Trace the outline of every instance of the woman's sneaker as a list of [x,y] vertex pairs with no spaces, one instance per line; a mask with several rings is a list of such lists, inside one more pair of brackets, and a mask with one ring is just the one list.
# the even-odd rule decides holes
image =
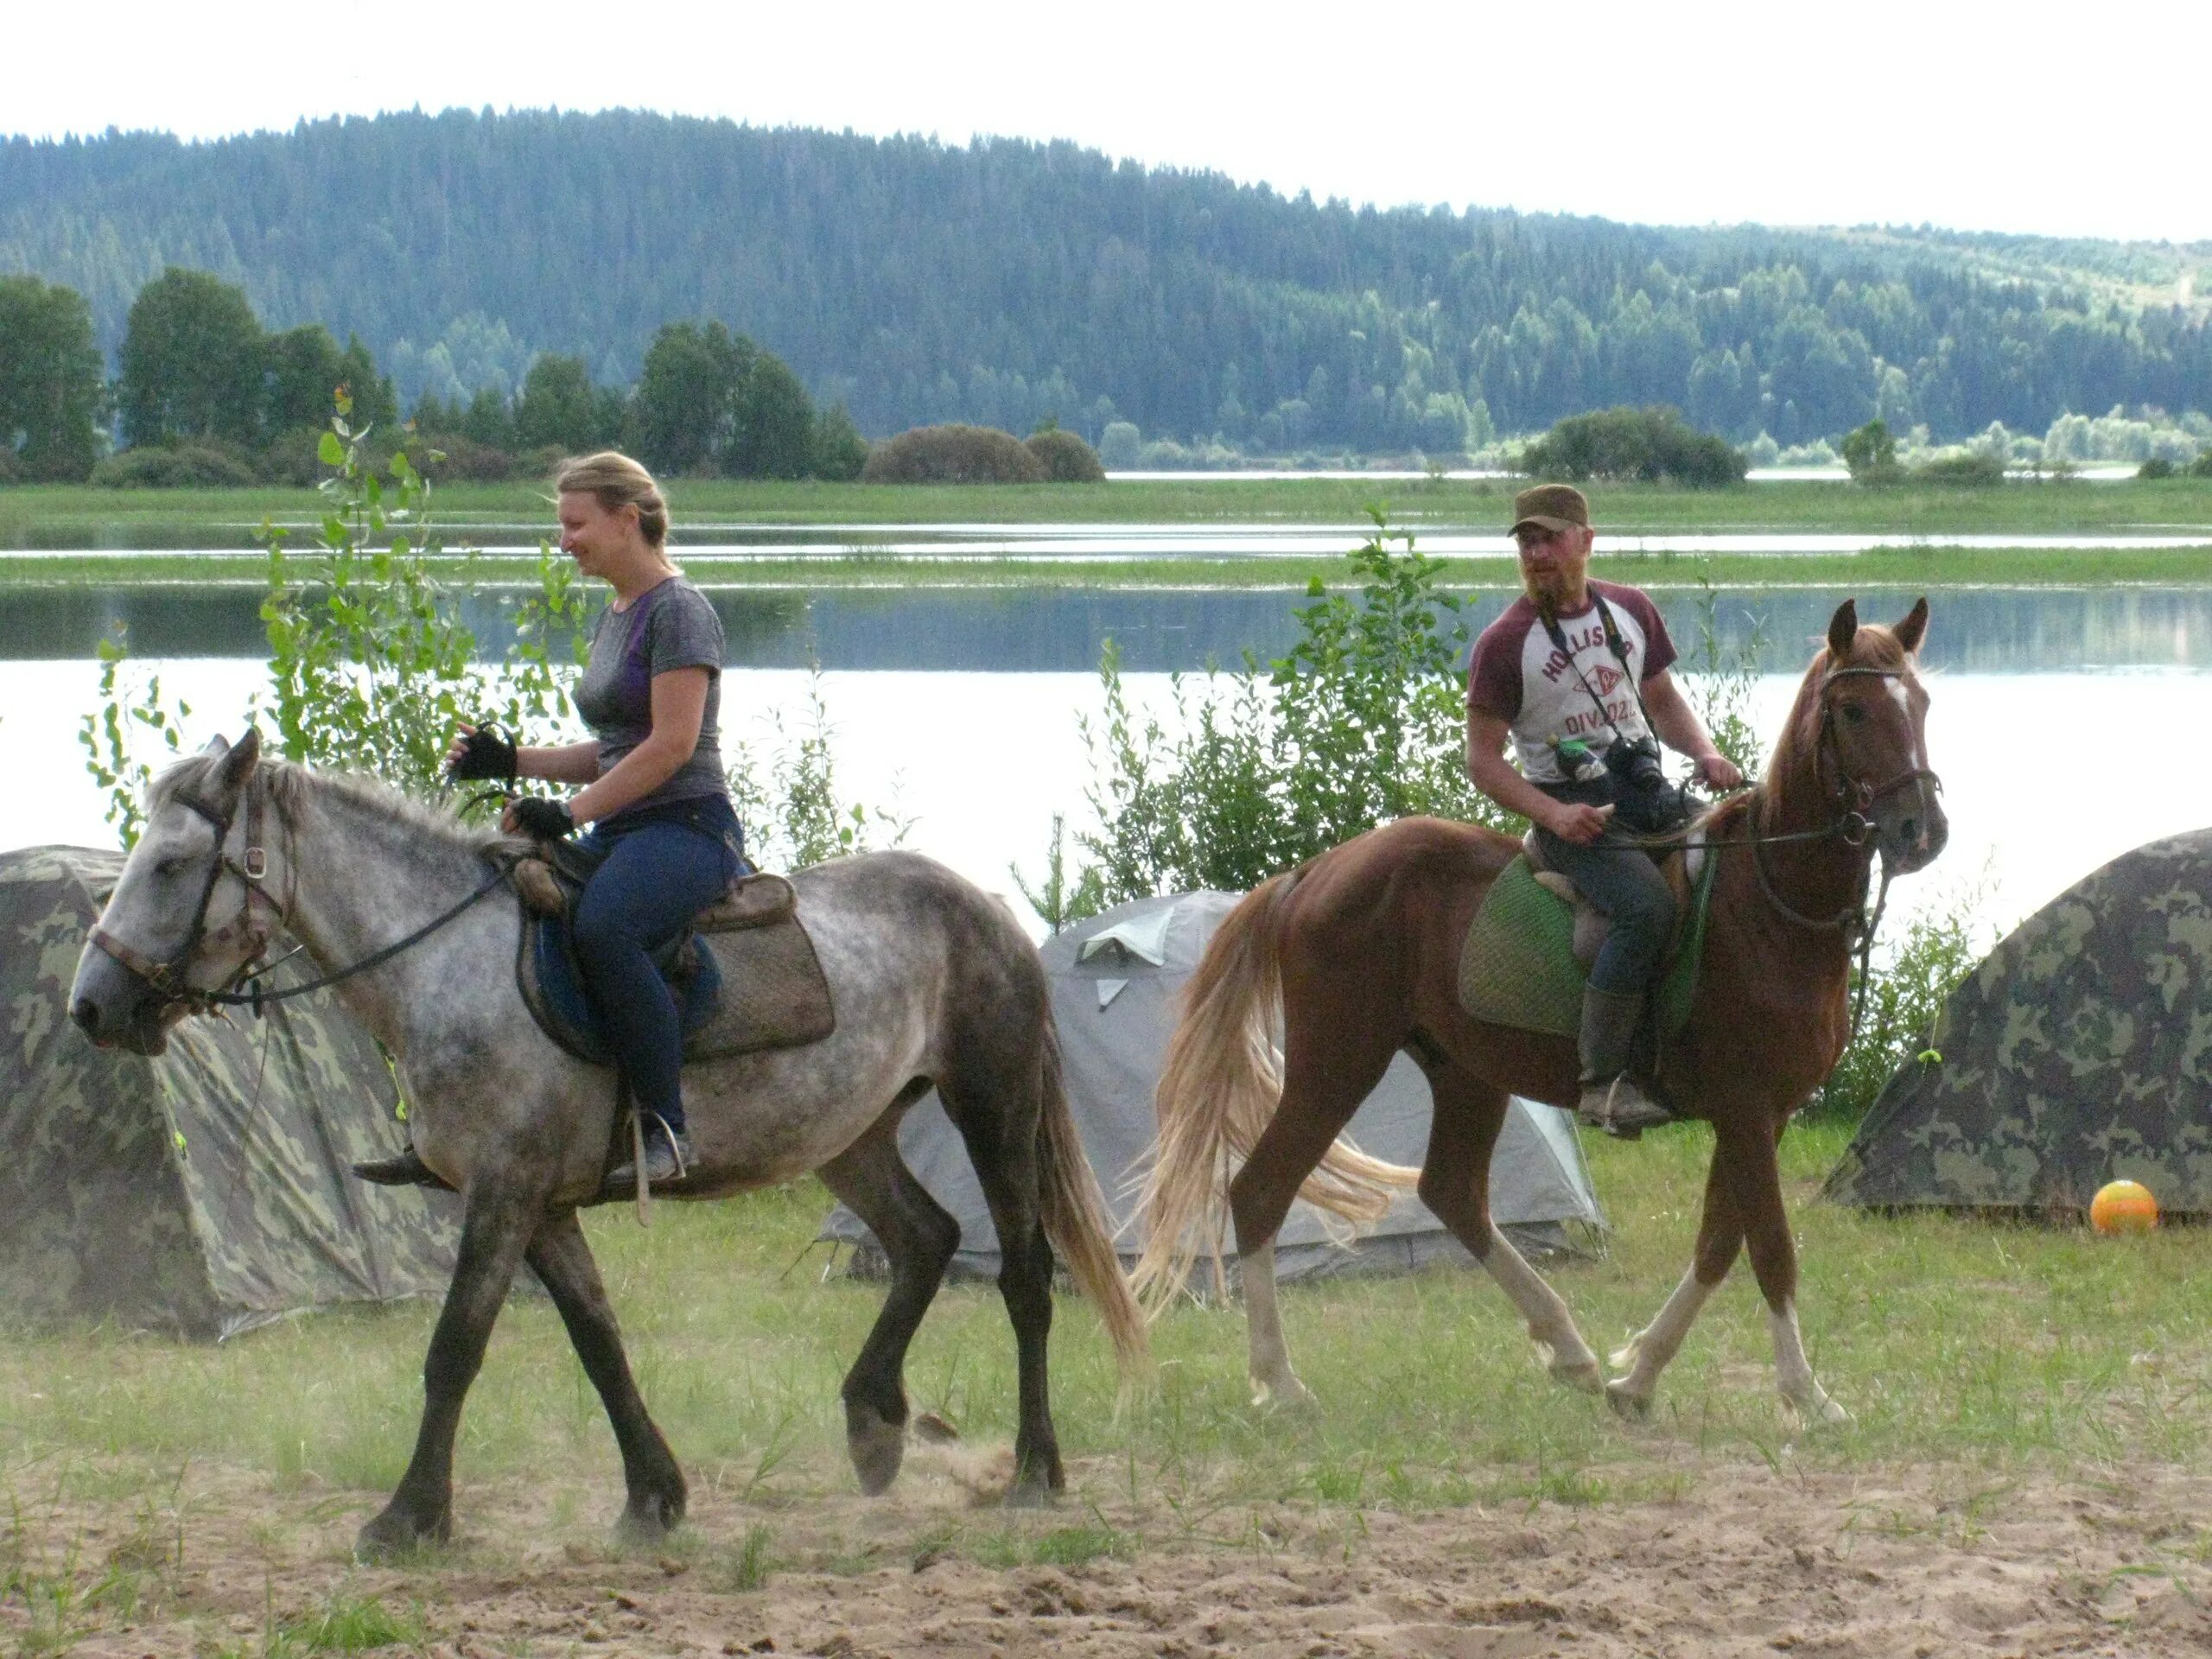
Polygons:
[[[688,1176],[695,1154],[686,1131],[681,1128],[671,1130],[656,1116],[646,1128],[645,1178],[648,1186],[654,1188],[680,1181]],[[634,1159],[617,1166],[606,1178],[605,1191],[618,1198],[635,1191],[637,1173]]]

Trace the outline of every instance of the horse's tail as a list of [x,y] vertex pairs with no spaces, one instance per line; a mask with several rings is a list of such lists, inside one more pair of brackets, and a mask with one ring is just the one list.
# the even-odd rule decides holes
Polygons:
[[[1299,873],[1276,875],[1247,895],[1218,927],[1181,996],[1181,1017],[1171,1039],[1155,1098],[1160,1138],[1140,1203],[1146,1245],[1132,1277],[1138,1294],[1154,1315],[1181,1291],[1201,1251],[1211,1253],[1220,1281],[1224,1198],[1230,1173],[1263,1133],[1280,1102],[1283,1078],[1273,1035],[1280,1017],[1281,909]],[[1395,1190],[1415,1185],[1419,1172],[1371,1158],[1340,1137],[1302,1183],[1300,1197],[1325,1211],[1351,1221],[1374,1221],[1388,1210]]]
[[1080,1289],[1096,1304],[1115,1350],[1118,1367],[1126,1383],[1142,1373],[1150,1364],[1146,1322],[1121,1268],[1103,1194],[1082,1144],[1066,1099],[1058,1037],[1048,1014],[1045,1031],[1039,1161],[1039,1211],[1043,1227]]

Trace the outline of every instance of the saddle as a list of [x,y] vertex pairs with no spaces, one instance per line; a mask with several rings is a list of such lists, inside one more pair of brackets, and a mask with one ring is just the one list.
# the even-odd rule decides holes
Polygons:
[[[811,940],[796,912],[796,889],[780,874],[747,874],[739,877],[721,898],[696,915],[684,931],[654,953],[654,961],[677,998],[686,1063],[817,1042],[836,1028],[833,1001]],[[510,874],[524,910],[515,971],[521,996],[542,1030],[569,1054],[592,1065],[612,1065],[613,1058],[584,989],[571,929],[575,902],[599,861],[571,842],[551,842],[515,862]]]
[[[1462,945],[1459,977],[1459,1001],[1470,1017],[1491,1023],[1572,1038],[1578,1036],[1586,975],[1611,928],[1611,918],[1579,893],[1567,876],[1543,865],[1532,831],[1519,855],[1495,878]],[[1651,995],[1656,1036],[1671,1037],[1686,1025],[1695,995],[1715,861],[1694,837],[1688,847],[1670,850],[1658,862],[1675,899],[1675,929]]]

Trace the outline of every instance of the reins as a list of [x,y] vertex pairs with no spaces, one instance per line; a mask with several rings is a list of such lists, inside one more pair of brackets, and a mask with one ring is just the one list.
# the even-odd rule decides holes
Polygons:
[[[259,963],[271,929],[254,927],[251,912],[257,898],[270,906],[278,922],[288,922],[290,900],[296,893],[296,860],[286,860],[288,899],[280,904],[262,886],[268,865],[263,832],[265,785],[258,771],[249,779],[245,794],[246,843],[241,859],[232,859],[226,846],[236,817],[220,813],[196,796],[181,795],[176,799],[216,828],[218,849],[182,946],[164,960],[149,959],[95,925],[88,935],[91,943],[147,982],[167,1007],[181,1003],[197,1013],[218,1007],[245,1007],[259,1018],[266,1006],[324,989],[381,966],[442,929],[510,880],[509,868],[497,864],[479,887],[423,925],[356,962],[297,985],[268,989],[261,982],[305,948],[298,945],[272,963]],[[181,977],[205,943],[229,938],[233,925],[255,946],[245,963],[219,988],[192,987]],[[207,935],[207,919],[216,887],[226,870],[239,876],[245,893],[238,919]]]

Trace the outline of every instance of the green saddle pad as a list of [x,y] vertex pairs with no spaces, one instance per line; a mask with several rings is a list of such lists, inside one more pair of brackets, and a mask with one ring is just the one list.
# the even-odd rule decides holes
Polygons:
[[[1458,990],[1462,1007],[1471,1017],[1486,1022],[1573,1038],[1578,1037],[1586,974],[1573,955],[1573,906],[1538,883],[1524,854],[1516,857],[1492,883],[1463,944]],[[1709,849],[1691,894],[1691,912],[1675,957],[1664,966],[1656,992],[1660,1033],[1671,1038],[1687,1023],[1695,995],[1716,859]]]

